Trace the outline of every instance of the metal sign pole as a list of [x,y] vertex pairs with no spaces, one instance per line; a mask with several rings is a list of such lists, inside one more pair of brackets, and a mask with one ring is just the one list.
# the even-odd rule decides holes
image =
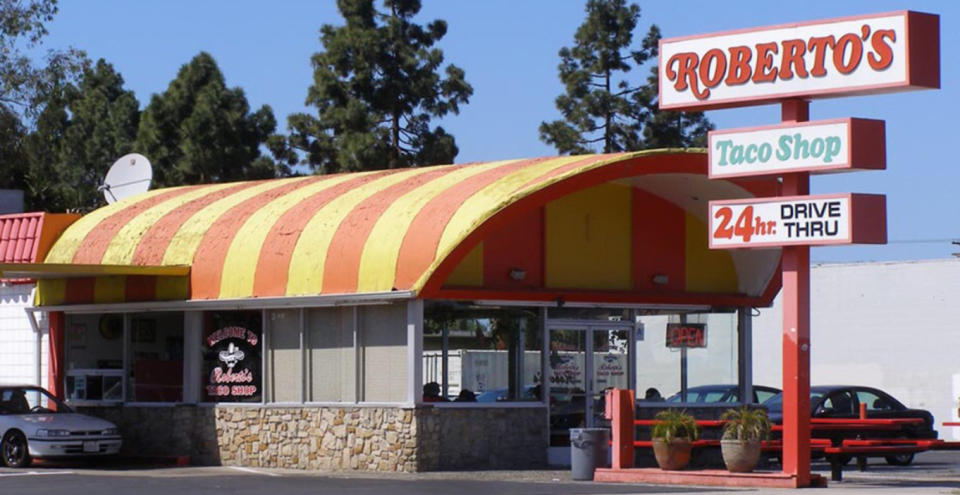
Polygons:
[[[783,424],[782,463],[784,472],[796,476],[797,487],[810,486],[810,340],[809,326],[810,316],[810,265],[809,246],[785,246],[782,252],[783,336],[782,340]],[[809,195],[809,172],[787,174],[783,175],[783,196]],[[804,100],[789,100],[782,103],[782,121],[787,122],[803,122],[809,120],[809,102]]]

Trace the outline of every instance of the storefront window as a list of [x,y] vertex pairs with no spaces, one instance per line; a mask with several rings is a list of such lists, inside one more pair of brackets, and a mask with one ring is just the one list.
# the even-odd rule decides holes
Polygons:
[[131,315],[129,338],[130,360],[127,400],[137,402],[181,402],[183,398],[183,350],[184,346],[183,317],[182,313],[146,313]]
[[478,402],[541,401],[541,348],[542,336],[538,311],[534,308],[495,308],[443,302],[426,304],[424,319],[423,362],[424,402]]
[[307,311],[308,356],[310,384],[308,400],[314,402],[354,402],[356,398],[356,352],[354,346],[354,316],[357,310],[351,307],[313,308]]
[[65,354],[66,368],[66,395],[69,400],[78,401],[119,402],[123,400],[123,356],[123,341],[124,331],[123,316],[118,314],[90,315],[68,315],[66,323]]
[[262,320],[260,311],[217,311],[204,313],[204,327],[201,346],[203,358],[202,375],[202,400],[206,402],[261,402],[262,396],[261,354],[262,350]]
[[[701,313],[697,314],[644,316],[639,318],[644,328],[644,339],[637,344],[637,399],[666,400],[681,402],[733,402],[738,401],[738,354],[737,313]],[[686,333],[676,336],[668,343],[668,326],[686,323],[694,330],[703,330],[703,334]],[[685,375],[689,394],[685,399],[680,396],[681,382]]]
[[302,379],[303,371],[301,363],[300,309],[289,309],[287,310],[273,310],[268,312],[269,324],[269,345],[270,349],[268,360],[270,371],[270,394],[272,402],[300,402],[302,393]]
[[407,400],[407,359],[406,304],[366,306],[358,308],[359,320],[358,324],[362,365],[361,398],[362,402],[402,402]]

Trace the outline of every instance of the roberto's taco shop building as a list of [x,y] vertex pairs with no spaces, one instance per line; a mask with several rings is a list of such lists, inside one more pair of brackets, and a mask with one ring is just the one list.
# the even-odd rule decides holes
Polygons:
[[[190,456],[197,462],[253,466],[412,471],[463,468],[539,467],[568,455],[569,428],[600,423],[603,388],[659,389],[665,396],[687,385],[726,382],[749,387],[749,307],[768,306],[780,286],[780,249],[710,250],[707,242],[708,201],[779,195],[776,178],[708,179],[706,154],[700,151],[656,150],[636,153],[532,159],[160,189],[101,208],[74,222],[53,245],[44,263],[19,267],[39,279],[36,305],[50,315],[50,386],[75,404],[119,423],[131,453]],[[664,346],[666,322],[682,319],[709,323],[708,346],[681,353]]]

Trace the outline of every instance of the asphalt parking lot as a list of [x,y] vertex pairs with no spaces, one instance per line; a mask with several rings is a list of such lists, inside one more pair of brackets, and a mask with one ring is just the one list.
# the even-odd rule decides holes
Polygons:
[[[183,495],[219,493],[262,495],[301,494],[383,494],[396,495],[429,494],[433,495],[448,494],[464,495],[483,494],[524,495],[684,493],[701,494],[743,492],[748,493],[783,493],[783,490],[736,489],[572,482],[568,471],[474,471],[391,475],[360,473],[325,473],[288,470],[217,467],[149,467],[124,465],[120,462],[70,462],[66,463],[39,463],[24,471],[0,467],[0,493],[30,495],[106,493],[169,494]],[[830,487],[817,493],[842,493],[848,495],[867,493],[960,495],[960,452],[927,452],[918,455],[915,465],[908,467],[887,466],[881,459],[872,459],[867,471],[860,473],[852,462],[845,470],[843,483],[831,483]],[[814,471],[829,476],[829,466],[815,462]]]

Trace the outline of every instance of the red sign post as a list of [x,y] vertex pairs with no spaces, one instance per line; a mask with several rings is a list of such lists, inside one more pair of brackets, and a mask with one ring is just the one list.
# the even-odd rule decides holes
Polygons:
[[940,88],[938,15],[903,11],[890,13],[777,26],[662,40],[660,44],[659,87],[659,108],[675,110],[704,110],[774,103],[781,104],[781,127],[796,131],[791,135],[734,130],[709,136],[711,178],[773,174],[781,174],[783,197],[710,203],[710,248],[721,249],[782,246],[783,354],[783,430],[782,458],[783,472],[792,476],[796,487],[810,486],[810,244],[886,243],[885,199],[877,195],[809,196],[809,174],[841,170],[885,168],[883,127],[874,123],[847,121],[848,131],[843,137],[830,128],[812,129],[832,122],[809,123],[809,99]]

